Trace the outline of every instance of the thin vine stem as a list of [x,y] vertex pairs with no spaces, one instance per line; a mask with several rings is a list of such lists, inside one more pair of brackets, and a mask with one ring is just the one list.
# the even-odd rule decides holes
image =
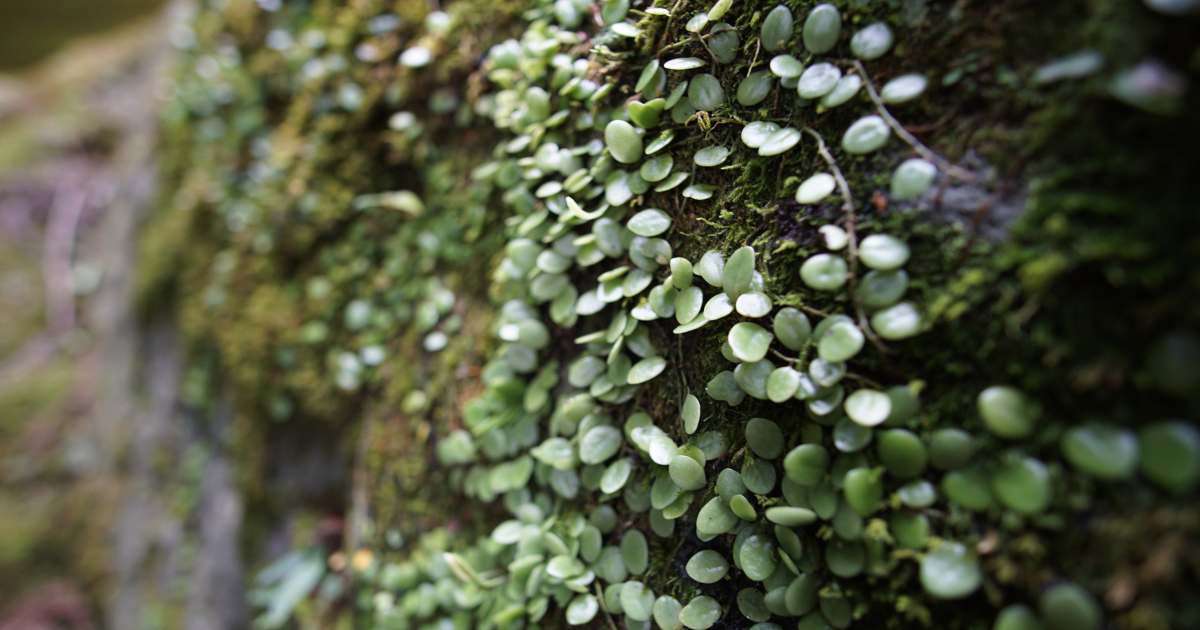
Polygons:
[[816,140],[819,155],[823,158],[832,171],[843,198],[842,209],[845,219],[848,242],[848,255],[850,268],[848,276],[848,291],[855,308],[859,326],[884,357],[890,352],[870,326],[861,298],[857,291],[858,250],[856,227],[856,212],[850,187],[834,157],[830,152],[822,136],[807,126],[804,130]]
[[916,152],[923,158],[934,163],[943,171],[955,178],[965,182],[973,182],[976,178],[974,174],[952,163],[931,150],[903,127],[895,117],[891,115],[875,88],[861,61],[856,60],[854,64],[856,69],[862,78],[870,96],[879,114],[894,132]]
[[660,41],[657,54],[661,54],[663,48],[662,48],[670,34],[670,27],[676,12],[679,9],[680,5],[685,0],[676,0],[675,4],[673,5],[663,30],[663,35]]
[[736,31],[741,27],[732,27],[732,28],[706,34],[699,36],[694,36],[664,47],[659,50],[659,54],[666,51],[682,47],[688,44],[702,41],[731,30]]

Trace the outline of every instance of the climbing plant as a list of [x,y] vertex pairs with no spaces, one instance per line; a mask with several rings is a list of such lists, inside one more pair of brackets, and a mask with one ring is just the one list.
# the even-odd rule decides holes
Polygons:
[[[929,25],[953,30],[972,3],[863,2],[767,4],[555,0],[524,5],[455,3],[445,7],[269,3],[206,6],[175,38],[189,59],[168,112],[168,129],[195,142],[173,162],[176,187],[146,246],[178,264],[155,268],[143,291],[147,301],[176,290],[192,345],[217,353],[247,413],[245,449],[262,451],[272,435],[313,424],[342,426],[350,412],[367,502],[352,514],[351,548],[328,559],[328,573],[300,551],[266,570],[255,598],[267,607],[259,626],[280,627],[314,586],[329,601],[348,597],[361,627],[512,628],[589,624],[643,630],[724,626],[763,629],[927,626],[1074,629],[1169,627],[1197,614],[1181,594],[1194,577],[1166,579],[1137,616],[1114,604],[1110,580],[1143,551],[1077,564],[1075,555],[1123,537],[1103,527],[1145,527],[1116,497],[1131,492],[1139,509],[1167,509],[1170,531],[1195,532],[1195,509],[1186,502],[1200,477],[1200,432],[1184,414],[1194,413],[1200,361],[1193,313],[1177,305],[1170,336],[1154,330],[1150,355],[1119,369],[1145,381],[1117,410],[1075,401],[1059,362],[1072,334],[1022,328],[1033,319],[1063,326],[1064,312],[1035,319],[1049,287],[1073,265],[1121,263],[1093,226],[1075,235],[1066,217],[1076,206],[1061,163],[1023,172],[1019,147],[1065,123],[1042,120],[1017,140],[936,132],[980,97],[979,59],[932,61]],[[1186,96],[1182,76],[1148,58],[1107,70],[1104,52],[1091,48],[997,73],[1011,113],[1071,90],[1148,117],[1178,113]],[[1110,11],[1153,25],[1173,8],[1129,1]],[[1069,260],[1051,244],[1069,234],[1097,244]],[[248,59],[228,36],[263,40]],[[1087,543],[1070,523],[1097,522]],[[924,132],[906,120],[945,116]]]

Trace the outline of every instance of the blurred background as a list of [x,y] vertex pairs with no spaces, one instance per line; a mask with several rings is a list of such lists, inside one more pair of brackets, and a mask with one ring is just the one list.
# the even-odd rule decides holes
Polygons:
[[0,0],[0,72],[18,72],[26,69],[79,38],[100,33],[142,19],[156,11],[164,4],[162,0],[93,0],[89,1],[71,0]]
[[[100,426],[97,410],[120,402],[100,400],[98,382],[114,356],[96,342],[97,331],[113,329],[124,299],[119,270],[132,254],[132,242],[100,238],[112,226],[105,214],[131,215],[130,183],[145,182],[151,170],[144,152],[156,121],[145,97],[152,71],[143,56],[164,3],[159,0],[0,0],[0,629],[98,628],[99,601],[111,584],[104,580],[111,557],[107,523],[116,497],[115,452],[104,452],[102,435],[114,433],[112,425]],[[101,282],[106,268],[116,283]]]

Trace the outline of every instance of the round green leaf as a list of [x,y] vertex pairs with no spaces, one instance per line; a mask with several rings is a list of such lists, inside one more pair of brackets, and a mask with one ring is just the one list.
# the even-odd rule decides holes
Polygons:
[[755,250],[749,246],[744,246],[734,252],[724,266],[722,277],[722,287],[731,300],[736,300],[741,294],[751,290],[750,286],[753,280],[755,263]]
[[613,158],[619,162],[629,164],[637,162],[643,155],[643,145],[641,137],[632,125],[624,121],[618,120],[611,120],[605,128],[605,142]]
[[721,606],[715,599],[702,595],[690,601],[681,611],[679,615],[680,622],[685,626],[693,630],[706,630],[716,623],[721,615]]
[[829,466],[830,458],[828,451],[822,446],[815,444],[803,444],[791,450],[784,460],[784,469],[789,479],[798,484],[807,486],[815,484],[823,478]]
[[992,386],[980,393],[977,399],[977,407],[979,414],[988,430],[997,436],[1008,439],[1018,439],[1026,437],[1031,434],[1041,414],[1041,407],[1018,389],[1008,386]]
[[793,26],[793,17],[791,12],[786,6],[781,4],[772,9],[763,20],[760,37],[763,48],[772,52],[780,50],[791,37]]
[[851,39],[850,48],[855,57],[865,60],[873,60],[883,55],[891,48],[894,38],[892,31],[885,23],[877,22],[860,29]]
[[654,592],[638,581],[629,581],[623,583],[620,595],[620,602],[626,616],[637,621],[648,621],[652,618],[654,604],[656,597]]
[[661,155],[646,161],[641,167],[639,171],[640,176],[647,182],[658,182],[664,179],[670,174],[673,163],[673,158],[669,155]]
[[903,511],[894,512],[890,520],[891,531],[901,545],[915,549],[923,549],[929,537],[930,529],[928,518],[920,512],[912,512]]
[[568,606],[566,612],[566,619],[569,625],[581,625],[590,622],[596,615],[599,611],[599,601],[592,595],[576,595]]
[[757,513],[747,498],[743,494],[738,494],[732,496],[729,502],[729,506],[732,512],[742,520],[751,522],[757,520]]
[[666,366],[666,360],[661,357],[649,357],[639,361],[632,366],[627,377],[627,383],[631,385],[639,384],[651,380],[664,370]]
[[768,578],[776,569],[777,564],[776,555],[776,542],[769,536],[765,534],[759,534],[748,537],[741,547],[739,554],[740,565],[746,576],[755,581],[762,581]]
[[810,13],[805,22],[803,29],[803,40],[805,48],[813,54],[821,54],[829,51],[835,46],[840,36],[842,23],[841,17],[836,7],[827,3],[816,6]]
[[688,94],[689,103],[696,111],[713,111],[725,103],[725,94],[718,79],[711,74],[704,73],[694,77],[689,81]]
[[845,151],[852,154],[864,154],[872,152],[885,145],[890,136],[890,129],[885,121],[877,115],[870,115],[859,119],[852,124],[843,135],[842,146]]
[[786,527],[797,527],[807,525],[816,521],[817,517],[816,513],[808,509],[797,507],[777,507],[768,508],[765,512],[767,519],[773,522]]
[[711,146],[697,151],[693,158],[695,163],[700,166],[710,167],[719,165],[725,162],[731,153],[730,149],[720,146]]
[[1062,437],[1060,447],[1065,457],[1075,468],[1101,479],[1110,480],[1128,478],[1135,472],[1139,457],[1139,447],[1137,437],[1132,431],[1100,423],[1090,423],[1086,425],[1071,428]]
[[684,58],[677,58],[669,60],[663,64],[663,68],[670,70],[688,70],[703,67],[706,63],[702,60],[695,57],[686,57]]
[[871,428],[858,424],[849,418],[844,416],[835,423],[833,431],[834,446],[843,453],[854,453],[860,451],[871,443],[874,437],[874,432]]
[[819,173],[810,177],[800,184],[796,193],[795,198],[798,203],[807,204],[817,203],[824,199],[834,191],[836,187],[836,181],[834,177],[827,173]]
[[916,198],[930,186],[937,174],[937,167],[930,162],[919,158],[912,158],[901,163],[893,173],[890,187],[893,198],[898,199],[909,199]]
[[714,251],[708,251],[703,255],[698,263],[694,267],[694,271],[713,287],[718,288],[722,288],[723,278],[725,263],[723,256],[719,253]]
[[957,542],[945,541],[937,550],[927,553],[921,561],[920,570],[920,580],[927,593],[937,598],[950,600],[963,598],[975,592],[982,585],[982,572],[977,556],[965,546]]
[[722,318],[730,314],[734,311],[734,307],[730,300],[728,295],[724,293],[719,293],[710,298],[703,311],[704,317],[710,321]]
[[[740,611],[744,616],[752,621],[761,623],[770,618],[770,612],[766,607],[764,601],[764,593],[756,588],[750,587],[739,590],[737,597],[737,603]],[[779,630],[777,626],[774,630]]]
[[1072,583],[1063,583],[1054,586],[1044,592],[1039,603],[1039,608],[1046,630],[1099,630],[1103,625],[1103,612],[1092,594],[1079,585]]
[[765,143],[768,138],[780,129],[775,123],[760,121],[755,121],[746,125],[743,129],[740,135],[742,141],[747,147],[754,148],[759,148]]
[[835,290],[844,285],[847,280],[849,271],[846,261],[840,256],[824,253],[809,257],[800,267],[800,278],[810,287],[820,290]]
[[801,136],[800,130],[790,127],[784,127],[773,133],[764,140],[758,150],[759,156],[772,156],[781,154],[789,150],[799,143]]
[[648,208],[639,212],[629,219],[626,226],[630,231],[639,236],[648,237],[656,236],[665,232],[671,227],[672,222],[669,216],[660,210],[652,208]]
[[917,435],[904,429],[893,429],[882,433],[879,437],[877,449],[880,460],[887,469],[889,473],[898,478],[905,479],[917,476],[925,469],[928,459],[926,448]]
[[1045,465],[1039,460],[1032,458],[1026,458],[1004,465],[993,473],[991,481],[992,491],[1001,504],[1018,512],[1029,514],[1039,513],[1047,508],[1052,498],[1049,473]]
[[768,378],[767,383],[767,396],[772,402],[781,403],[793,397],[799,389],[801,382],[801,374],[789,366],[784,366],[774,370]]
[[842,76],[841,70],[832,64],[825,62],[810,65],[800,76],[797,85],[797,92],[801,98],[812,99],[823,97],[834,89]]
[[745,435],[749,446],[756,455],[765,459],[775,459],[783,453],[784,447],[784,437],[782,431],[775,422],[760,418],[753,418],[745,425]]
[[[733,62],[737,56],[737,50],[740,39],[738,32],[731,25],[724,23],[717,23],[710,31],[710,36],[705,42],[710,52],[718,63],[727,64]],[[710,20],[718,19],[710,13]]]
[[747,458],[741,471],[742,479],[748,490],[756,494],[765,495],[771,493],[774,489],[777,474],[774,466],[769,460]]
[[580,442],[580,461],[586,464],[599,464],[613,456],[619,450],[623,440],[621,431],[611,426],[602,425],[590,429],[583,437]]
[[773,57],[769,64],[770,69],[773,74],[782,78],[798,78],[804,70],[804,64],[791,55],[784,54]]
[[833,88],[820,99],[819,104],[827,108],[831,108],[839,106],[847,102],[855,96],[859,91],[863,84],[862,78],[857,75],[847,75],[840,78]]
[[712,550],[703,550],[693,555],[688,561],[685,568],[689,577],[698,582],[705,584],[714,584],[727,574],[729,569],[729,564],[721,554]]
[[924,92],[929,82],[922,74],[906,74],[895,78],[886,83],[880,91],[880,97],[887,104],[897,104],[907,102],[917,97]]
[[865,338],[861,330],[854,323],[847,321],[837,321],[830,326],[823,333],[818,335],[818,355],[824,360],[835,363],[845,361],[855,356],[863,347]]
[[707,484],[703,466],[694,459],[685,455],[676,455],[669,464],[669,473],[672,480],[682,489],[686,491],[693,491],[701,489]]
[[932,434],[930,446],[930,460],[934,467],[943,470],[957,470],[967,465],[974,453],[973,436],[969,433],[957,428],[947,428],[937,430]]
[[750,74],[739,83],[736,95],[739,104],[747,107],[756,105],[764,101],[770,93],[773,83],[773,74],[767,70],[762,70]]
[[993,501],[987,478],[980,470],[972,468],[955,471],[946,474],[943,478],[941,486],[943,493],[951,500],[972,511],[985,511],[991,506]]
[[786,307],[778,312],[774,318],[773,327],[774,334],[784,346],[793,351],[799,351],[812,335],[812,326],[806,315],[792,307]]
[[759,292],[751,292],[740,295],[737,299],[736,306],[738,313],[746,317],[755,318],[762,317],[768,314],[772,307],[772,303],[769,297],[765,293]]
[[935,488],[932,484],[926,481],[919,480],[908,483],[897,490],[897,495],[903,504],[912,508],[923,508],[931,506],[935,502],[937,497]]
[[863,426],[872,427],[884,423],[891,411],[891,399],[886,393],[873,390],[861,389],[847,397],[844,403],[845,412],[854,422]]
[[859,285],[859,295],[862,299],[864,306],[875,309],[888,307],[898,302],[906,292],[909,284],[909,276],[903,269],[888,271],[871,271],[864,275]]
[[628,571],[634,575],[641,575],[646,571],[649,561],[647,540],[640,530],[628,530],[622,539],[620,546],[622,558]]
[[696,527],[698,534],[703,535],[715,536],[729,531],[738,524],[739,519],[729,508],[720,497],[713,497],[702,507],[697,516]]
[[678,600],[668,595],[661,595],[656,599],[652,610],[654,619],[660,630],[676,630],[682,626],[678,616],[682,608]]
[[688,435],[695,433],[699,424],[701,412],[701,408],[698,398],[689,393],[686,397],[681,410],[681,416],[684,422],[685,431]]
[[802,616],[810,612],[817,605],[817,596],[820,585],[816,578],[811,574],[805,573],[794,578],[788,586],[785,595],[785,602],[788,614],[794,616]]
[[914,336],[919,332],[921,324],[921,316],[914,305],[910,302],[901,302],[876,313],[871,318],[871,327],[881,338],[889,340],[900,340]]
[[906,263],[910,255],[910,250],[904,242],[889,235],[883,234],[874,234],[863,239],[859,245],[859,256],[862,263],[873,269],[882,270],[891,270],[898,269]]
[[625,486],[632,472],[632,462],[627,458],[617,460],[608,466],[601,478],[600,483],[600,488],[602,492],[609,494],[615,493]]
[[862,543],[855,541],[846,541],[835,537],[826,547],[826,565],[834,575],[844,578],[851,578],[860,574],[864,570],[866,559],[866,552]]
[[878,504],[883,499],[883,486],[880,471],[874,471],[868,468],[854,468],[846,473],[843,482],[843,489],[847,503],[861,516],[866,517],[874,513]]
[[1181,420],[1158,422],[1145,428],[1139,432],[1142,453],[1140,470],[1142,475],[1173,492],[1183,492],[1194,486],[1200,477],[1200,432],[1193,425]]
[[706,387],[706,392],[712,399],[726,402],[731,406],[736,406],[744,399],[745,394],[738,385],[733,372],[729,371],[724,371],[719,373],[710,380]]

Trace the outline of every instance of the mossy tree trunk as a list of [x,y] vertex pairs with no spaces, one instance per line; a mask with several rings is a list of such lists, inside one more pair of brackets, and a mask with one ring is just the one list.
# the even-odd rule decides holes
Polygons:
[[[483,467],[456,466],[443,445],[463,429],[493,464],[524,449],[488,443],[480,426],[533,414],[540,441],[561,428],[569,365],[581,352],[574,338],[609,327],[612,311],[563,321],[511,272],[514,239],[537,235],[567,211],[528,169],[507,184],[503,168],[540,168],[529,146],[553,138],[564,147],[586,147],[628,100],[649,101],[654,86],[635,89],[649,60],[697,55],[729,96],[723,106],[662,125],[676,134],[663,155],[716,194],[634,191],[630,211],[658,207],[670,218],[669,255],[697,263],[705,252],[753,247],[772,303],[820,316],[845,312],[874,335],[856,295],[814,290],[800,279],[800,264],[825,250],[822,226],[837,225],[855,237],[893,233],[910,247],[908,297],[923,313],[920,336],[870,344],[849,364],[855,389],[904,386],[921,397],[921,411],[902,425],[927,442],[936,429],[960,428],[976,434],[980,466],[1001,466],[1020,456],[1042,460],[1053,503],[1032,516],[996,505],[974,511],[944,501],[928,513],[937,537],[969,544],[987,578],[969,600],[939,601],[919,576],[921,552],[890,547],[886,516],[868,521],[866,536],[888,551],[867,574],[840,580],[860,627],[987,627],[1005,605],[1035,601],[1054,584],[1076,581],[1094,595],[1112,628],[1179,628],[1196,619],[1196,511],[1190,486],[1173,495],[1149,483],[1107,484],[1081,473],[1059,454],[1063,430],[1092,419],[1137,430],[1163,418],[1194,418],[1200,405],[1197,348],[1200,233],[1192,191],[1200,129],[1195,89],[1200,26],[1194,13],[1171,19],[1139,2],[834,2],[845,23],[834,53],[809,56],[800,33],[814,3],[785,2],[798,17],[789,50],[809,64],[826,59],[852,72],[851,34],[873,21],[887,22],[897,38],[890,54],[858,67],[873,90],[901,74],[922,73],[930,82],[920,100],[883,108],[862,92],[847,106],[819,107],[776,85],[765,100],[745,106],[733,98],[742,80],[772,57],[757,41],[770,2],[735,2],[722,19],[739,29],[734,61],[718,65],[683,26],[705,7],[682,1],[634,7],[627,21],[637,37],[622,37],[584,11],[578,22],[548,5],[462,0],[442,6],[450,26],[444,30],[424,2],[261,2],[202,4],[191,22],[172,29],[179,69],[164,106],[162,203],[142,235],[140,302],[146,313],[173,312],[186,361],[179,403],[223,436],[246,507],[239,549],[251,567],[264,567],[288,549],[314,549],[286,573],[305,576],[304,561],[320,568],[302,593],[262,587],[267,625],[293,617],[330,627],[409,627],[437,617],[392,619],[385,605],[436,581],[442,551],[462,552],[480,573],[504,565],[478,544],[515,507],[479,488]],[[712,377],[733,366],[722,352],[732,318],[682,334],[670,317],[640,324],[668,370],[603,410],[620,425],[642,409],[680,445],[688,441],[677,412],[690,391],[702,401],[704,428],[730,445],[707,472],[752,465],[743,430],[747,418],[767,417],[783,425],[789,449],[802,438],[806,404],[751,399],[733,407],[704,394]],[[537,74],[528,66],[486,60],[489,48],[531,29],[543,35],[566,23],[556,50],[581,61],[580,76],[614,89],[605,100],[550,98],[571,123],[523,135],[499,113],[511,105],[496,93]],[[647,587],[685,602],[707,593],[721,600],[727,627],[750,626],[734,599],[745,578],[703,587],[680,569],[702,543],[695,535],[697,512],[713,492],[702,488],[668,537],[651,537]],[[552,382],[544,408],[528,402],[533,373],[521,375],[515,394],[496,373],[515,351],[496,324],[513,321],[507,300],[528,301],[549,335],[533,356]],[[976,411],[976,394],[995,383],[1014,384],[1039,402],[1044,418],[1031,439],[1015,443],[990,435]],[[843,130],[878,107],[897,116],[892,135],[911,134],[864,156],[840,146]],[[743,145],[742,127],[756,119],[809,130],[788,153],[765,156]],[[889,185],[896,164],[916,155],[931,160],[941,172],[933,189],[903,200]],[[797,203],[797,184],[827,170],[845,182],[829,199]],[[524,623],[524,611],[502,620],[447,606],[446,619],[481,626]],[[733,149],[725,168],[694,168],[691,156],[709,145]],[[564,519],[609,500],[585,487],[578,499],[554,505]],[[620,531],[648,528],[647,517],[615,499]],[[1082,51],[1064,78],[1045,82],[1046,62]],[[596,285],[596,271],[579,264],[568,276],[581,293]],[[828,526],[808,533],[815,548],[842,543]],[[396,64],[397,56],[420,47],[433,61]],[[664,98],[688,75],[667,71]],[[502,421],[496,409],[523,401],[523,410]],[[762,508],[782,500],[774,490],[753,499]],[[732,535],[710,545],[728,556]],[[565,623],[553,606],[543,625]]]

